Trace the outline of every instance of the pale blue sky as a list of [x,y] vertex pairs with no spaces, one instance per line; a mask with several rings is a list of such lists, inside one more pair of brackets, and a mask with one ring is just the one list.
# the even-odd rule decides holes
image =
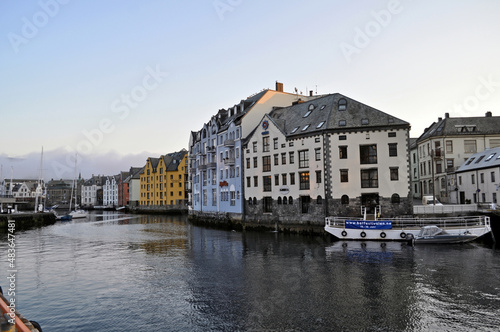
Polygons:
[[[197,130],[221,108],[226,108],[265,88],[273,88],[276,80],[283,82],[287,92],[313,90],[321,94],[338,92],[412,123],[412,137],[418,137],[426,127],[448,112],[453,116],[483,116],[486,110],[500,116],[500,41],[500,2],[495,0],[465,1],[268,1],[252,0],[156,1],[112,1],[55,0],[23,1],[7,0],[0,2],[0,119],[0,163],[6,168],[23,166],[6,157],[28,158],[33,155],[39,156],[41,147],[54,159],[80,151],[82,175],[88,176],[92,173],[115,173],[139,165],[146,155],[154,156],[187,148],[190,131]],[[64,176],[63,172],[47,160],[46,173]],[[39,166],[32,163],[23,167],[35,171]]]

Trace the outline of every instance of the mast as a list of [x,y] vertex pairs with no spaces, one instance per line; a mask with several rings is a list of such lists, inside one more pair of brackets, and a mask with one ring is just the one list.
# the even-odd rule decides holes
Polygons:
[[[37,185],[35,196],[35,201],[34,212],[36,212],[39,210],[39,206],[38,200],[39,202],[39,197],[43,192],[42,187],[43,167],[43,145],[42,147],[40,163],[39,176],[38,180]],[[42,207],[41,212],[43,212],[43,208]]]

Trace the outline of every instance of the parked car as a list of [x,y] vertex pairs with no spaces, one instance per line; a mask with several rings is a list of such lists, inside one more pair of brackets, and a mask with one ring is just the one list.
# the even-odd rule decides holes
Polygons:
[[442,205],[436,198],[434,202],[434,200],[433,196],[423,196],[422,200],[422,204],[425,205]]

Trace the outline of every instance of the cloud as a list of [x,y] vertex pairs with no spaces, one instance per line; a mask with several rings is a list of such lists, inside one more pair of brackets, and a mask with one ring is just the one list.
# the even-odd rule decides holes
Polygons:
[[[51,179],[73,179],[75,175],[75,154],[62,149],[48,151],[44,151],[43,156],[43,160],[41,163],[41,152],[18,156],[10,156],[6,154],[0,154],[0,165],[2,165],[2,174],[0,174],[0,178],[10,179],[12,177],[18,179],[38,179],[40,175],[40,167],[42,170],[42,177],[47,181]],[[76,156],[76,177],[80,174],[85,179],[90,178],[92,174],[111,175],[115,175],[122,171],[127,171],[132,167],[141,167],[145,165],[148,157],[159,157],[160,154],[145,152],[123,155],[113,151],[109,152],[92,155]]]

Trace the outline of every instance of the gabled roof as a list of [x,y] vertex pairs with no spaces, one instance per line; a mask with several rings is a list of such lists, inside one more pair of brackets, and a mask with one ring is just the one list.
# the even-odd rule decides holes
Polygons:
[[178,167],[184,157],[187,153],[187,150],[184,149],[180,151],[168,154],[164,156],[164,161],[166,166],[166,170],[169,171],[174,171],[178,170]]
[[495,147],[497,148],[488,149],[484,151],[477,153],[473,155],[463,164],[459,168],[456,173],[463,172],[472,170],[488,168],[495,167],[500,167],[500,147]]
[[500,117],[491,115],[491,112],[487,112],[485,117],[462,117],[450,118],[447,113],[444,118],[439,118],[437,122],[432,123],[430,127],[426,129],[422,135],[418,139],[419,142],[432,137],[455,136],[486,135],[500,134]]

